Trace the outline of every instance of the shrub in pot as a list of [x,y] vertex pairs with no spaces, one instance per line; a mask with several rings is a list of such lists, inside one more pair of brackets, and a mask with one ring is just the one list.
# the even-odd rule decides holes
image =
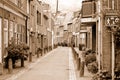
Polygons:
[[98,64],[95,60],[94,62],[88,64],[87,67],[88,71],[94,74],[96,74],[98,71]]
[[37,48],[37,52],[38,56],[40,53],[42,56],[42,48],[38,47],[40,48]]
[[18,44],[15,43],[14,40],[9,43],[7,48],[6,49],[8,52],[8,54],[6,58],[5,59],[5,66],[7,69],[8,65],[8,60],[11,59],[12,59],[13,67],[14,69],[15,65],[16,60],[20,59],[24,58],[23,59],[27,57],[25,57],[27,54],[27,50],[29,50],[29,46],[28,48],[27,44],[21,42]]
[[96,54],[95,53],[93,54],[86,55],[85,60],[86,67],[89,63],[95,62],[93,61],[96,61]]

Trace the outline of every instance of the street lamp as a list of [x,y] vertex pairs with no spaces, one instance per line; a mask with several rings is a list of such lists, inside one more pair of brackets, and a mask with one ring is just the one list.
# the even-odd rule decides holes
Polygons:
[[38,39],[39,38],[41,34],[40,33],[38,29],[37,34]]

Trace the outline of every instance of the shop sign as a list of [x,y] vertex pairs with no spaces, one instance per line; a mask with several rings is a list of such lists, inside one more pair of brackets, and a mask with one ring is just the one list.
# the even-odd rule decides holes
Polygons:
[[105,16],[105,25],[108,26],[118,26],[120,21],[120,18],[117,16]]

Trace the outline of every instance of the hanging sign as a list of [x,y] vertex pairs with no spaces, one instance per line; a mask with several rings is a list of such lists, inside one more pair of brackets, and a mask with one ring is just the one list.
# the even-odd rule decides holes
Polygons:
[[120,18],[117,16],[105,16],[105,25],[108,26],[118,26],[120,21]]

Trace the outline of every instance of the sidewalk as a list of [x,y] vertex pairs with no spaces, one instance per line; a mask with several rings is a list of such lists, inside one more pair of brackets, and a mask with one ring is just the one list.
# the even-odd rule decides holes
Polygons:
[[0,80],[5,80],[13,76],[13,75],[17,75],[15,74],[19,73],[24,70],[28,69],[28,67],[32,64],[33,64],[39,59],[45,55],[41,56],[40,55],[38,59],[37,56],[37,55],[33,55],[35,56],[32,56],[32,62],[29,62],[29,57],[28,60],[25,60],[24,65],[24,67],[21,67],[21,64],[19,60],[16,64],[16,68],[12,70],[14,71],[10,74],[8,71],[9,70],[5,68],[3,69],[3,73],[4,74],[0,75]]
[[[91,80],[93,75],[94,74],[90,74],[92,73],[88,72],[86,65],[84,71],[84,76],[82,77],[81,78],[79,74],[81,73],[77,70],[77,66],[75,65],[76,70],[77,80]],[[73,48],[75,49],[78,54],[79,52],[79,57],[81,57],[81,52],[77,47]]]

